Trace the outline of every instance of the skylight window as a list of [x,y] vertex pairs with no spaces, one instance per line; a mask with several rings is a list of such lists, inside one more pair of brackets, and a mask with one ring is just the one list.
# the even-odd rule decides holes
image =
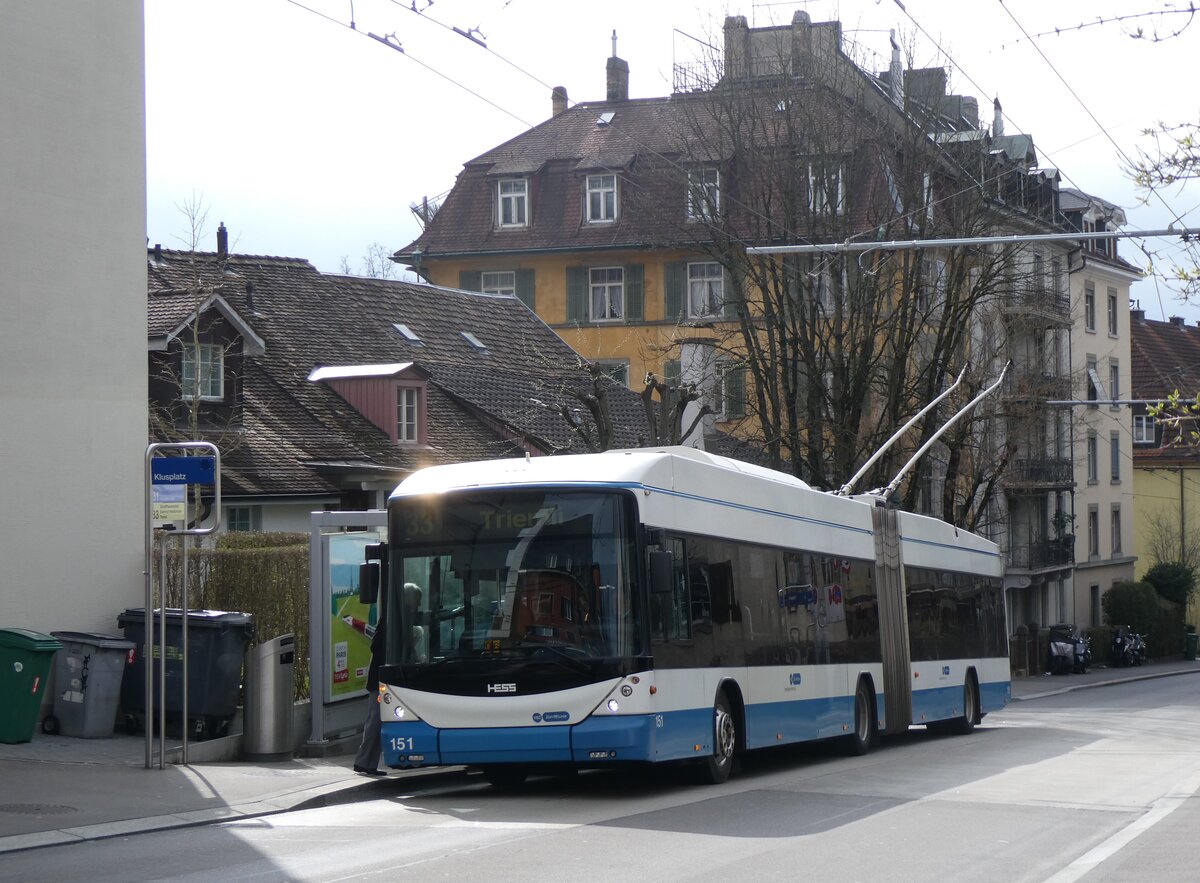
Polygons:
[[616,113],[612,111],[605,111],[597,118],[597,125],[602,127],[607,126],[611,123]]
[[404,337],[409,342],[419,346],[423,344],[418,335],[406,325],[402,323],[393,323],[394,329]]
[[472,333],[468,331],[460,331],[461,336],[465,339],[474,347],[481,352],[486,352],[488,347]]

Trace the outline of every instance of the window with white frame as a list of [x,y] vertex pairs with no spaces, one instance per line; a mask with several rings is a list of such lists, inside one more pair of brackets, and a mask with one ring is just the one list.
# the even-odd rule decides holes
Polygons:
[[399,386],[397,390],[397,441],[401,443],[416,443],[419,439],[419,389],[415,387]]
[[223,383],[223,363],[224,347],[218,344],[205,344],[185,343],[182,348],[181,377],[182,395],[184,399],[222,400],[224,396]]
[[1117,432],[1110,433],[1110,480],[1115,483],[1120,482],[1121,472],[1120,436]]
[[1095,433],[1090,433],[1087,438],[1087,479],[1089,484],[1098,482],[1098,440]]
[[723,270],[718,262],[696,262],[687,264],[688,292],[688,317],[692,319],[707,318],[720,315],[724,303]]
[[[1120,397],[1120,378],[1119,361],[1111,360],[1109,366],[1109,388],[1110,400],[1114,402]],[[1111,407],[1115,410],[1118,406],[1114,404]]]
[[1091,331],[1095,331],[1096,327],[1096,315],[1095,288],[1093,282],[1085,282],[1084,297],[1084,317],[1086,330]]
[[500,227],[525,227],[528,223],[528,181],[522,177],[515,179],[501,179],[498,183],[498,222]]
[[1156,442],[1156,425],[1154,417],[1147,415],[1134,415],[1133,420],[1133,440],[1135,444],[1149,444]]
[[745,416],[745,369],[739,365],[726,361],[720,361],[715,367],[714,399],[712,406],[719,420],[727,420],[738,419]]
[[611,174],[588,175],[586,181],[587,219],[588,223],[601,223],[615,221],[617,212],[617,191],[616,176]]
[[1118,336],[1118,294],[1116,289],[1111,287],[1107,289],[1107,307],[1108,329],[1109,336]]
[[480,292],[489,294],[515,296],[516,292],[516,271],[490,271],[481,273]]
[[831,162],[829,163],[809,163],[808,180],[809,210],[815,214],[840,215],[844,209],[844,186],[841,165]]
[[718,169],[709,167],[688,170],[687,218],[694,220],[712,220],[718,216],[720,204],[720,178]]
[[1111,511],[1111,555],[1115,556],[1121,553],[1122,549],[1121,512],[1119,504],[1113,504]]
[[1088,534],[1088,555],[1090,559],[1099,558],[1099,517],[1098,506],[1092,504],[1089,508],[1087,516]]
[[589,269],[590,315],[592,320],[598,322],[620,320],[624,315],[623,297],[624,293],[624,270],[619,267]]
[[230,506],[225,508],[225,529],[230,532],[248,532],[254,530],[254,521],[252,507],[244,506]]

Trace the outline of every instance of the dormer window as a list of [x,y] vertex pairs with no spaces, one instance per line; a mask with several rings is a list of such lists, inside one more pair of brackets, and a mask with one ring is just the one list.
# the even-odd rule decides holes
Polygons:
[[182,348],[181,381],[183,399],[190,400],[198,398],[207,401],[221,401],[224,397],[223,381],[224,377],[224,348],[217,344],[192,344],[184,343]]
[[609,223],[615,221],[617,214],[617,191],[616,176],[612,174],[588,175],[586,181],[586,196],[587,218],[588,223]]
[[699,168],[688,170],[687,217],[691,220],[712,220],[718,216],[720,204],[720,185],[719,170],[715,168]]
[[498,226],[502,228],[517,228],[526,227],[528,223],[528,181],[522,177],[517,179],[501,179],[498,183]]
[[845,197],[842,166],[835,161],[811,162],[808,167],[809,209],[813,214],[835,216],[841,215],[844,211]]
[[396,439],[399,444],[416,444],[419,440],[419,416],[420,388],[413,386],[398,386],[397,391],[397,404]]

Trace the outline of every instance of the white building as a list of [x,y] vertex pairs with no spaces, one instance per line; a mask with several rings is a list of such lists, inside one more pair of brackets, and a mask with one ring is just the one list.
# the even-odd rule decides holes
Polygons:
[[143,4],[140,0],[103,2],[20,0],[6,4],[0,43],[0,309],[0,473],[5,502],[0,509],[0,628],[117,632],[116,614],[142,600],[144,482],[143,469],[147,432],[145,217],[145,167]]
[[[1084,626],[1099,625],[1102,620],[1101,597],[1116,581],[1134,579],[1133,445],[1131,408],[1112,403],[1130,397],[1131,379],[1130,331],[1130,284],[1140,278],[1140,271],[1119,257],[1116,239],[1087,241],[1078,256],[1073,258],[1070,272],[1073,325],[1071,355],[1074,400],[1096,401],[1095,405],[1071,407],[1074,436],[1076,490],[1073,525],[1075,560],[1074,593],[1057,617]],[[1060,190],[1060,208],[1074,227],[1085,232],[1112,230],[1126,223],[1121,208],[1073,189]]]

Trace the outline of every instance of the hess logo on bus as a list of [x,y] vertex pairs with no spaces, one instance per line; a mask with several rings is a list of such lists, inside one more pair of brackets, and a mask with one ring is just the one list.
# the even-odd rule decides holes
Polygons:
[[509,694],[518,692],[516,683],[497,683],[495,684],[486,684],[486,690],[488,694]]

